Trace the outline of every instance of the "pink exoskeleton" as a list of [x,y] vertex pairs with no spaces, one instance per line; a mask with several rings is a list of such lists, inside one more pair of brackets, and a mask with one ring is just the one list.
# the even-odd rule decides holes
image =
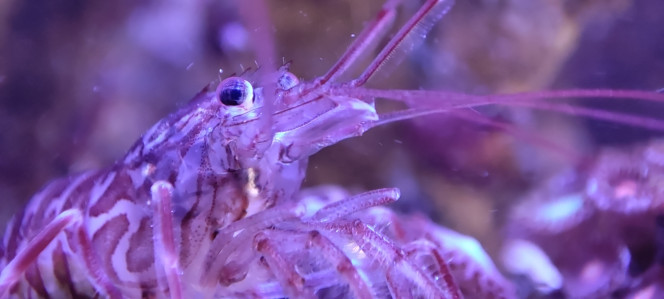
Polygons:
[[[390,58],[413,48],[452,5],[452,0],[429,0],[395,35],[355,80],[341,82],[361,54],[369,51],[395,17],[397,1],[388,1],[331,69],[321,77],[302,82],[284,66],[278,69],[272,66],[273,48],[256,49],[261,68],[206,86],[190,103],[152,126],[129,150],[125,156],[107,168],[53,181],[33,197],[28,206],[13,219],[4,237],[1,255],[0,296],[33,297],[223,297],[301,297],[406,298],[515,297],[513,285],[501,275],[477,241],[440,227],[421,217],[403,217],[377,206],[398,200],[399,190],[388,188],[326,200],[329,190],[309,196],[300,189],[309,157],[321,149],[380,125],[419,116],[493,104],[524,106],[578,114],[661,129],[664,123],[543,101],[564,97],[630,98],[663,101],[664,95],[647,92],[611,90],[578,90],[487,96],[477,96],[435,91],[370,89],[364,86]],[[379,113],[373,104],[376,98],[391,99],[408,105],[402,110]],[[246,17],[264,19],[265,9],[257,3]],[[270,41],[269,34],[259,30],[254,38]]]

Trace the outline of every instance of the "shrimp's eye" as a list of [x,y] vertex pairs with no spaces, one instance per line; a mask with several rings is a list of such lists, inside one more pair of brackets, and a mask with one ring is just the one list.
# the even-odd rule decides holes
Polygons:
[[278,81],[278,87],[283,90],[288,90],[299,84],[299,81],[297,77],[293,74],[289,72],[284,72]]
[[224,105],[231,106],[235,106],[243,104],[247,100],[252,100],[254,95],[252,85],[247,81],[241,78],[237,77],[233,77],[225,79],[221,83],[219,89],[219,97],[221,101]]

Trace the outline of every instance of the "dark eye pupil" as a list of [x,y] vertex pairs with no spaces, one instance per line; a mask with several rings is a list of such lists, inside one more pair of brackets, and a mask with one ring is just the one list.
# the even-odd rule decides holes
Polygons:
[[252,86],[249,82],[241,78],[235,77],[230,77],[222,81],[218,89],[219,100],[226,106],[235,106],[242,105],[248,100],[253,100],[254,95]]
[[237,84],[239,85],[232,86],[222,89],[220,96],[220,98],[223,104],[232,106],[239,105],[243,103],[246,97],[244,91],[244,86]]

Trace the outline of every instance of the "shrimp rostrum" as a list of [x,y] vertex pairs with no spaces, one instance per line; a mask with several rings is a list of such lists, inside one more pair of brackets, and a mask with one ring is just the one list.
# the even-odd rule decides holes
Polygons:
[[[363,87],[389,58],[415,46],[452,5],[452,0],[428,0],[395,35],[356,79],[340,83],[362,53],[369,51],[395,17],[397,1],[388,1],[332,68],[321,77],[302,82],[284,66],[272,67],[273,50],[267,46],[256,51],[261,68],[206,86],[190,103],[155,124],[111,167],[52,181],[33,197],[25,209],[14,217],[6,232],[0,254],[0,297],[108,297],[112,298],[161,297],[292,297],[407,298],[514,297],[514,288],[503,278],[475,240],[442,228],[424,219],[403,218],[378,206],[397,200],[400,192],[393,188],[379,189],[352,196],[330,197],[324,188],[314,195],[300,191],[309,157],[321,149],[385,123],[482,105],[503,104],[567,111],[567,107],[541,101],[564,97],[621,97],[662,101],[663,95],[639,91],[579,90],[496,96],[474,96],[432,91],[380,90]],[[377,97],[403,102],[409,108],[380,114],[373,103]],[[578,109],[574,112],[628,123],[633,119]],[[664,125],[656,120],[642,124],[661,129]],[[265,14],[265,6],[258,1],[252,9]],[[268,32],[258,32],[254,38],[270,39]]]

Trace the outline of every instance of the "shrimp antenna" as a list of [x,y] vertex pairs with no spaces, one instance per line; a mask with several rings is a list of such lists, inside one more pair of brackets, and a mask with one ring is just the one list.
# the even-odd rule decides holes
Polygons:
[[424,40],[431,29],[449,10],[453,4],[455,0],[428,0],[388,43],[360,76],[351,82],[351,86],[363,86],[390,58],[395,56],[397,52],[405,53],[419,46]]
[[458,108],[470,108],[496,104],[525,107],[550,111],[557,111],[565,114],[586,116],[594,119],[605,120],[664,132],[664,121],[662,120],[622,113],[575,106],[562,103],[546,102],[542,100],[556,100],[576,98],[597,99],[609,100],[626,98],[664,103],[664,94],[659,93],[634,90],[612,90],[606,89],[584,90],[568,90],[537,92],[527,92],[523,93],[483,96],[441,91],[413,90],[387,90],[346,87],[331,88],[331,94],[339,93],[360,98],[383,98],[402,102],[408,104],[411,108],[381,115],[380,119],[372,124],[371,127],[396,121],[409,119],[419,116],[441,113],[446,113]]
[[450,116],[464,121],[494,128],[502,131],[526,141],[534,145],[550,151],[569,162],[579,161],[584,157],[573,149],[550,140],[538,133],[528,129],[506,122],[494,120],[480,113],[469,113],[468,111],[460,110],[450,111]]
[[330,69],[327,73],[318,79],[319,84],[324,84],[333,81],[346,72],[357,59],[363,53],[370,47],[376,43],[378,39],[382,37],[386,32],[390,24],[394,21],[396,14],[396,7],[401,0],[392,0],[385,3],[373,21],[367,25],[345,52]]

